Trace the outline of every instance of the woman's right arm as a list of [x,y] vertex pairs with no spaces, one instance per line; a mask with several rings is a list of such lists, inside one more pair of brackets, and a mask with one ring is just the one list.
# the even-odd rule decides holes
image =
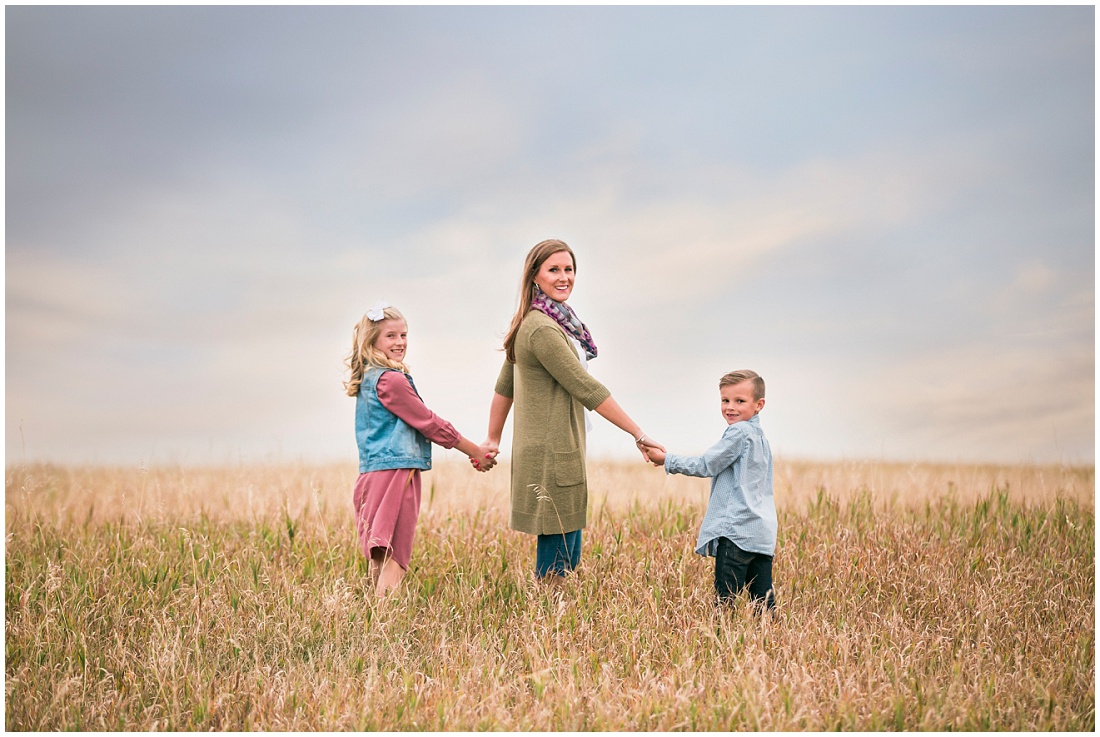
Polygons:
[[513,403],[513,399],[498,393],[494,393],[490,409],[489,418],[488,436],[485,444],[499,453],[499,446],[505,423]]
[[488,435],[484,445],[490,446],[494,452],[494,457],[499,451],[499,446],[505,424],[513,403],[514,379],[514,364],[505,360],[498,378],[490,408],[489,417]]

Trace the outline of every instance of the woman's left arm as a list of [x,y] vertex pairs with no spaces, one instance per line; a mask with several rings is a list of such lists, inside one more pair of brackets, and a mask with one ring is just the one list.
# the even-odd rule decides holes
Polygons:
[[610,391],[583,368],[564,334],[560,328],[547,326],[535,330],[531,337],[531,349],[549,374],[571,394],[574,398],[632,436],[644,459],[649,462],[645,447],[665,448],[648,438],[611,395]]
[[649,463],[650,459],[646,452],[645,447],[659,448],[663,452],[666,448],[644,434],[640,428],[619,405],[613,396],[609,397],[596,407],[595,411],[610,422],[631,435],[634,439],[644,459]]

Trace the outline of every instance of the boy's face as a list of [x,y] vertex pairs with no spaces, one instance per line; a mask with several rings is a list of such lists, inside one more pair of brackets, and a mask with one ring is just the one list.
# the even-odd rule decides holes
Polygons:
[[753,383],[752,380],[725,386],[720,388],[721,400],[721,411],[728,424],[749,420],[761,410],[765,403],[764,398],[754,400],[753,391]]

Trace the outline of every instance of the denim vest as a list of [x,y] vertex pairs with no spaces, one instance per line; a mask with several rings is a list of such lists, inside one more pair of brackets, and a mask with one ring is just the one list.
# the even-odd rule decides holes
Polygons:
[[[377,384],[383,373],[394,370],[371,366],[366,370],[357,395],[355,425],[359,457],[359,472],[398,469],[415,469],[426,470],[431,468],[431,445],[430,441],[383,405],[377,394]],[[416,389],[411,376],[405,374],[415,393]]]

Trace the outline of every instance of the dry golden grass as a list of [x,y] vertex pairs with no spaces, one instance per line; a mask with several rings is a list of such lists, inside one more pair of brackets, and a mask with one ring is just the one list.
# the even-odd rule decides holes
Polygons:
[[581,570],[558,590],[533,582],[533,541],[507,529],[507,467],[480,476],[459,463],[443,463],[428,475],[411,571],[396,595],[380,603],[366,594],[364,561],[356,548],[350,494],[356,469],[346,465],[206,469],[11,467],[6,475],[6,728],[18,730],[102,729],[765,730],[1092,730],[1094,726],[1094,472],[1089,468],[778,462],[774,476],[781,533],[774,567],[781,616],[760,622],[743,608],[723,614],[712,606],[712,564],[691,552],[708,493],[705,480],[671,477],[639,463],[590,463],[591,511]]

